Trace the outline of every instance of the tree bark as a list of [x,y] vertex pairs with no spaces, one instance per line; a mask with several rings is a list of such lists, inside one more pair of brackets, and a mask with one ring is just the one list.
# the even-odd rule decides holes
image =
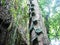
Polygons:
[[[31,25],[30,26],[34,25],[34,28],[35,29],[39,28],[39,30],[40,28],[43,33],[42,35],[42,33],[37,36],[38,42],[38,44],[36,45],[49,45],[47,32],[46,29],[45,25],[44,24],[43,18],[41,14],[41,10],[39,9],[38,0],[30,0],[30,4],[34,4],[34,8],[33,6],[34,9],[31,9],[33,10],[29,13],[34,12],[35,13],[33,17],[31,13],[30,16],[31,22],[30,23]],[[31,34],[30,34],[32,38],[31,37],[31,41],[33,39],[35,39],[36,36],[36,33],[32,32],[34,31],[32,30]],[[36,19],[38,23],[38,24],[35,25],[33,23],[34,20],[36,24]],[[31,6],[30,8],[32,8]],[[34,34],[35,36],[33,36]],[[31,19],[31,18],[32,18],[33,19]],[[33,42],[31,42],[31,43],[32,43]]]

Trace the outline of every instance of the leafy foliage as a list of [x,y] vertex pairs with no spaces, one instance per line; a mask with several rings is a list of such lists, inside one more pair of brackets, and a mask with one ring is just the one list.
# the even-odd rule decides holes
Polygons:
[[57,13],[49,19],[50,25],[50,29],[49,33],[51,34],[50,37],[51,39],[51,35],[54,39],[54,37],[60,39],[60,32],[59,34],[60,30],[60,15],[59,17],[60,13]]
[[[47,30],[50,33],[48,35],[51,40],[52,38],[57,38],[60,39],[59,37],[60,37],[60,33],[59,32],[60,32],[60,16],[59,15],[60,15],[60,13],[59,13],[60,12],[59,9],[58,10],[55,9],[60,6],[60,5],[59,5],[60,3],[59,3],[59,0],[55,0],[55,1],[58,1],[58,2],[54,3],[54,1],[51,0],[38,0],[39,6],[42,12],[42,15],[44,17],[45,24],[47,29],[49,25],[49,30]],[[51,7],[51,3],[53,5],[52,3],[54,3],[54,6],[53,7]],[[50,17],[49,17],[51,14],[52,13],[52,16]],[[50,11],[48,12],[47,9]],[[52,9],[52,12],[51,12],[51,9]],[[43,10],[46,9],[46,10]],[[46,8],[47,7],[47,8]],[[58,11],[59,11],[59,12]]]

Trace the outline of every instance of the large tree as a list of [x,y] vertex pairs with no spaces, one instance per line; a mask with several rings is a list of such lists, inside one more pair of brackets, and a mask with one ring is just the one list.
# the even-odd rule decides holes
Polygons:
[[[50,45],[48,44],[50,42],[48,41],[48,36],[46,31],[47,31],[43,21],[43,17],[42,18],[41,12],[39,8],[39,5],[38,5],[38,0],[30,0],[30,4],[29,7],[30,7],[30,13],[29,14],[30,14],[30,36],[31,36],[31,42],[32,44],[31,45],[44,45],[45,44],[45,45]],[[37,43],[34,42],[37,40]],[[33,42],[33,43],[32,42]]]
[[[0,40],[0,43],[1,45],[22,45],[23,44],[23,45],[29,45],[29,31],[30,29],[28,27],[29,24],[28,24],[28,21],[30,17],[29,16],[28,13],[29,11],[28,11],[28,8],[30,8],[30,7],[28,7],[26,2],[27,2],[27,0],[2,0],[0,1],[0,20],[1,22],[0,22],[0,35],[2,36],[0,38],[1,40]],[[32,15],[33,17],[32,17],[32,22],[34,26],[35,31],[32,32],[32,34],[34,33],[34,35],[32,35],[34,38],[36,37],[34,37],[35,34],[37,34],[37,38],[39,42],[38,42],[39,45],[43,45],[43,42],[44,44],[48,45],[48,36],[47,35],[46,29],[44,25],[43,18],[40,11],[40,12],[39,5],[38,5],[38,0],[33,0],[33,2],[32,2],[34,4],[34,9],[31,8],[32,10],[34,10],[34,13],[32,13]],[[37,33],[39,32],[39,35]],[[33,5],[30,5],[33,6]],[[35,42],[35,41],[32,41]],[[34,14],[34,13],[36,13]],[[34,15],[36,15],[34,16]],[[36,29],[38,29],[36,30]],[[35,33],[35,32],[37,32]],[[37,23],[37,24],[36,24]],[[31,25],[31,24],[30,24]],[[42,33],[41,32],[42,32]],[[41,33],[41,34],[40,34]],[[32,40],[33,40],[33,39]],[[27,44],[26,44],[27,43]]]

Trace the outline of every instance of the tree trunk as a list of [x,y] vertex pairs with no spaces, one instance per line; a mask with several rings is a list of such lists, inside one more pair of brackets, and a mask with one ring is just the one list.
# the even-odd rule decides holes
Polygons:
[[[0,40],[0,45],[5,45],[6,40],[7,36],[6,38],[8,30],[7,29],[9,26],[11,22],[12,18],[12,16],[11,16],[9,11],[7,7],[8,6],[7,3],[3,2],[5,3],[3,4],[2,0],[0,0],[0,37],[1,35]],[[5,6],[6,6],[6,7],[5,8]]]
[[[12,22],[12,16],[10,15],[10,12],[9,12],[9,0],[5,0],[6,1],[6,5],[5,5],[5,3],[4,3],[4,6],[2,4],[0,0],[0,35],[1,37],[0,37],[0,45],[28,45],[26,44],[27,41],[26,41],[26,39],[23,38],[22,36],[26,36],[22,34],[22,35],[18,32],[18,29],[17,29],[18,27],[16,25],[14,25],[14,22],[13,25],[11,23]],[[46,28],[45,29],[44,22],[43,22],[42,15],[40,14],[39,6],[38,6],[38,1],[37,0],[31,0],[32,1],[32,3],[30,2],[30,4],[34,4],[29,6],[34,6],[34,8],[30,7],[30,9],[31,10],[30,13],[31,13],[30,18],[31,21],[30,21],[31,23],[30,23],[30,27],[34,27],[32,28],[32,32],[30,31],[31,34],[31,45],[44,45],[45,44],[45,45],[48,45],[48,36],[47,36]],[[11,25],[11,28],[10,31],[7,30],[10,25]],[[21,44],[21,43],[24,43],[24,44]],[[5,8],[4,6],[6,6]],[[20,30],[21,28],[19,29]],[[31,17],[31,16],[33,16]],[[24,30],[24,29],[23,29]],[[25,41],[26,41],[26,42]],[[33,43],[32,43],[33,42]]]
[[[10,7],[9,3],[10,5],[10,0],[4,0],[4,4],[3,5],[2,0],[0,0],[0,45],[27,45],[21,34],[18,32],[18,26],[15,25],[15,22],[12,22],[12,16],[10,11]],[[11,27],[10,28],[10,26],[11,26]]]
[[[30,0],[30,7],[29,5],[30,9],[30,14],[29,12],[30,18],[30,27],[29,25],[30,29],[30,34],[31,40],[31,45],[49,45],[48,42],[49,44],[48,39],[48,34],[47,36],[46,28],[43,21],[43,18],[40,11],[38,3],[38,0]],[[38,42],[37,44],[32,43],[32,42],[37,41],[35,39],[37,38]],[[33,27],[33,28],[32,29],[32,27]],[[40,30],[37,30],[38,29]],[[40,34],[37,34],[38,33]],[[36,38],[36,36],[37,36],[37,37]]]

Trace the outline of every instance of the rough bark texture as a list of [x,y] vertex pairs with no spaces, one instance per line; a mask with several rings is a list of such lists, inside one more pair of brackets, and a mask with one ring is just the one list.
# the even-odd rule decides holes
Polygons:
[[[7,6],[6,2],[4,6],[1,2],[0,0],[0,37],[1,35],[0,40],[0,45],[5,45],[7,33],[8,32],[7,28],[8,28],[11,22],[12,18],[8,9],[7,10]],[[6,7],[5,8],[5,6],[6,6]]]
[[[34,25],[34,29],[32,29],[32,32],[30,34],[31,35],[31,40],[35,39],[36,36],[36,33],[35,32],[34,29],[37,29],[37,28],[41,29],[42,32],[43,32],[43,34],[42,33],[37,36],[38,43],[37,45],[49,45],[49,42],[48,42],[48,35],[47,35],[46,28],[43,21],[43,18],[40,11],[40,12],[39,5],[38,5],[38,0],[30,0],[30,6],[31,4],[34,4],[33,10],[31,6],[30,9],[32,9],[32,11],[30,11],[30,13],[33,12],[35,13],[33,17],[32,14],[30,14],[30,26]],[[38,23],[36,24],[36,19]],[[33,21],[35,21],[35,26]],[[36,45],[35,43],[34,45]],[[32,42],[31,43],[32,43]],[[32,45],[32,44],[31,44]]]
[[[9,32],[7,29],[11,23],[12,19],[12,16],[10,15],[9,8],[9,0],[6,0],[6,2],[5,6],[2,6],[2,4],[0,4],[0,37],[1,35],[0,40],[0,45],[28,45],[26,44],[27,42],[25,38],[24,39],[25,35],[18,31],[23,30],[25,30],[21,27],[20,29],[18,29],[16,28],[14,24],[13,24],[11,29],[10,30]],[[33,18],[32,16],[33,21],[32,19],[33,22],[30,22],[36,24],[34,25],[34,29],[37,29],[38,28],[42,30],[43,34],[39,34],[37,37],[38,38],[33,41],[33,45],[39,45],[43,45],[43,43],[46,45],[48,45],[48,38],[47,34],[46,29],[43,22],[42,15],[41,15],[39,10],[38,1],[36,0],[32,0],[32,2],[34,5],[34,9],[32,9],[31,7],[32,11],[34,10],[35,14],[35,16],[33,15],[34,13],[32,14]],[[32,40],[31,41],[35,38],[34,36],[36,36],[35,30],[34,32],[33,30],[31,34],[32,38],[31,36]],[[38,22],[35,21],[36,19],[37,21]],[[39,22],[38,23],[38,24],[35,23]],[[38,42],[35,41],[39,40],[38,41]],[[23,32],[25,31],[22,31],[22,33]],[[21,30],[21,28],[22,28],[22,29]],[[25,33],[26,33],[27,32],[25,32]],[[26,42],[25,43],[25,41],[26,41]],[[34,43],[35,43],[36,44],[34,44]],[[37,44],[37,43],[38,43],[39,44]]]
[[[4,6],[3,3],[1,3],[2,0],[0,0],[0,41],[0,45],[27,45],[22,36],[18,31],[16,25],[14,25],[14,21],[13,23],[12,20],[12,15],[10,13],[10,8],[9,1],[11,0],[5,0],[4,4],[5,2]],[[10,23],[12,22],[12,23],[12,24]],[[11,25],[11,27],[9,26]],[[10,27],[10,28],[9,29],[9,27]],[[20,30],[20,29],[19,28],[19,30]]]

